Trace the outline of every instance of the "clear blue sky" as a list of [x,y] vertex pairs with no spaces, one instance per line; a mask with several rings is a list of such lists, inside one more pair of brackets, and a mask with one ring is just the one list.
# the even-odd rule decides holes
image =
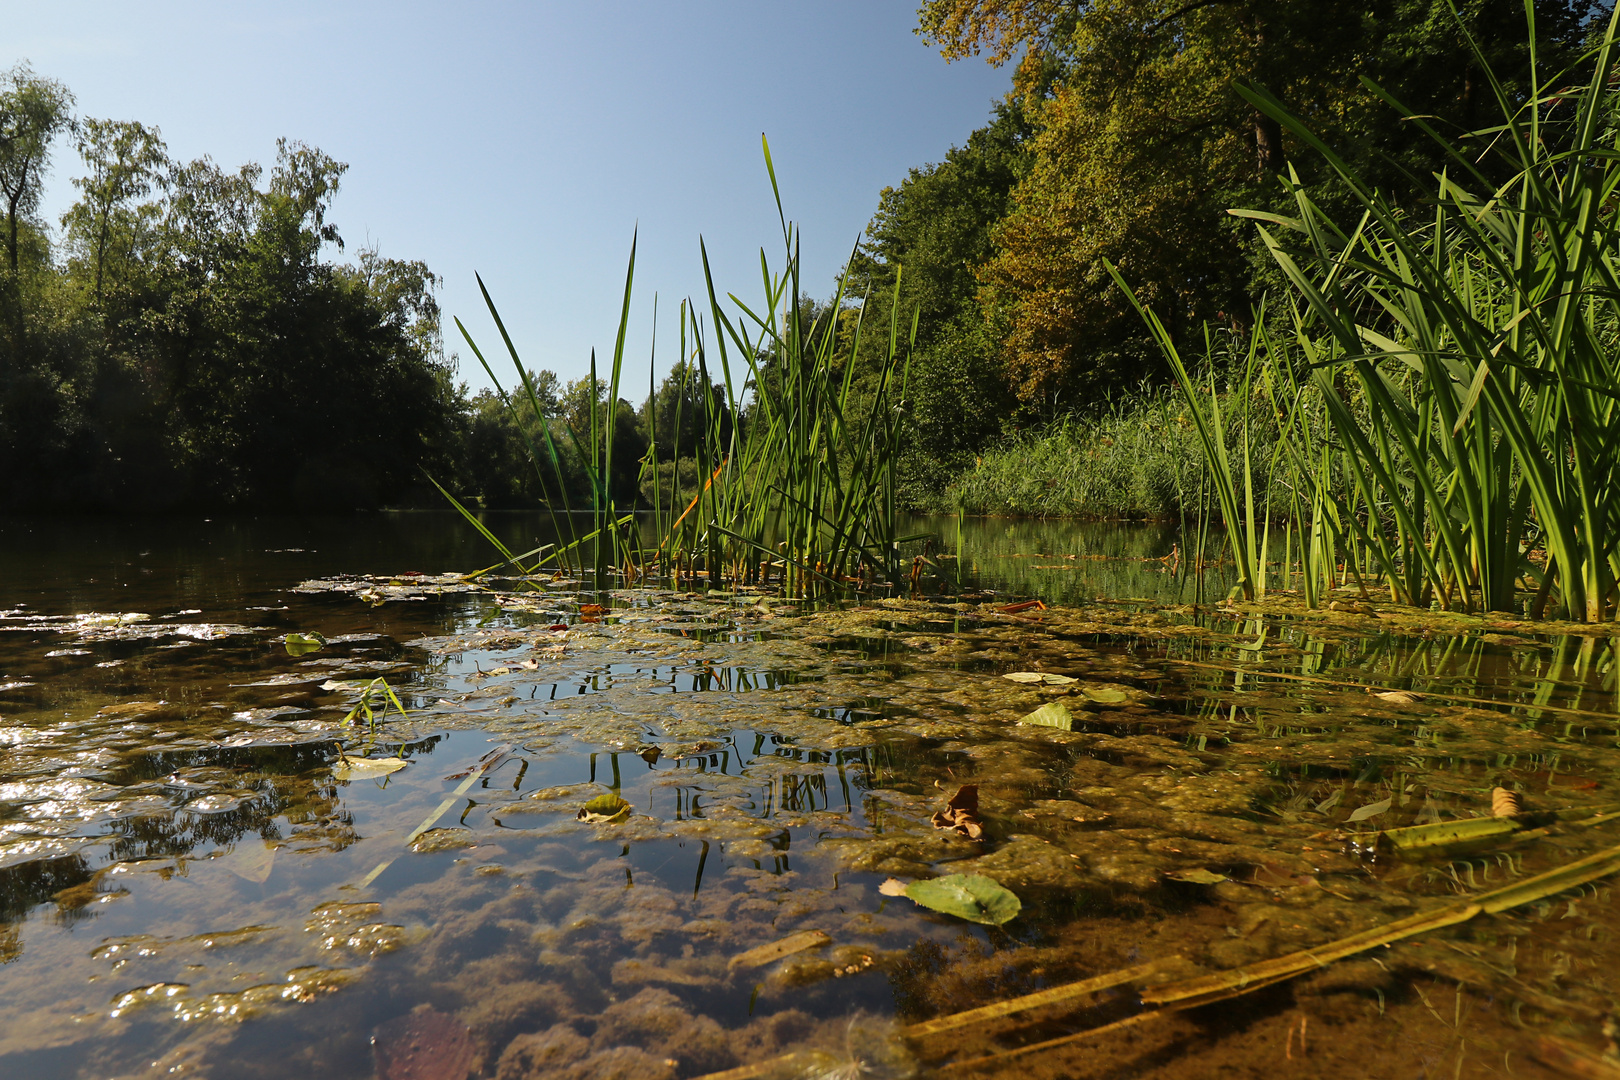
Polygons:
[[[760,152],[760,132],[769,134],[787,211],[804,228],[806,289],[823,298],[886,185],[898,184],[910,167],[937,160],[984,122],[1011,75],[974,60],[948,65],[913,32],[915,5],[907,0],[462,3],[78,3],[71,0],[3,0],[4,67],[23,59],[76,92],[79,115],[139,120],[159,126],[175,158],[209,155],[223,166],[273,161],[277,136],[302,139],[351,164],[332,214],[350,248],[374,242],[386,256],[421,259],[445,279],[446,346],[458,346],[448,316],[460,315],[488,352],[495,341],[472,274],[484,275],[530,367],[555,369],[566,381],[585,372],[589,348],[611,352],[632,229],[640,227],[632,398],[644,395],[651,299],[659,291],[661,331],[682,295],[702,295],[697,237],[705,236],[721,287],[752,301],[759,293],[758,249],[779,253],[779,228]],[[77,156],[62,142],[48,184],[46,210],[53,221],[71,201]],[[463,347],[462,376],[476,387],[487,381]],[[660,369],[674,359],[673,340],[660,333]]]

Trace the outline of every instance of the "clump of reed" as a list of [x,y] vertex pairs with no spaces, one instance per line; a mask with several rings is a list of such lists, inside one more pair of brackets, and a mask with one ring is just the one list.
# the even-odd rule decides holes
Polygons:
[[[786,219],[767,141],[761,143],[782,227],[785,263],[775,272],[762,249],[763,300],[752,307],[729,292],[723,304],[700,240],[707,294],[701,307],[688,300],[680,304],[678,377],[695,383],[696,394],[681,386],[676,400],[708,402],[696,419],[695,478],[682,461],[660,461],[655,426],[637,485],[647,494],[650,508],[620,506],[610,488],[615,423],[634,280],[635,250],[632,246],[616,343],[606,381],[606,406],[580,430],[566,423],[540,425],[538,442],[523,427],[531,461],[546,488],[558,542],[518,554],[509,550],[448,492],[444,495],[495,545],[507,565],[528,576],[548,567],[591,569],[599,589],[616,580],[780,585],[793,596],[828,588],[902,583],[918,566],[902,556],[902,546],[923,537],[898,535],[895,487],[905,410],[904,385],[917,324],[900,322],[898,291],[888,325],[873,330],[864,323],[865,304],[847,296],[842,277],[827,315],[817,317],[801,288],[800,233]],[[572,441],[590,479],[589,532],[578,532],[567,496],[554,426]],[[526,369],[486,289],[484,298],[534,414],[542,412]],[[519,408],[458,318],[457,325],[509,410]],[[860,370],[861,337],[874,332],[885,335],[875,370]],[[597,369],[593,352],[589,388],[596,399]],[[656,300],[652,356],[656,363]]]
[[[902,582],[911,569],[900,546],[921,536],[899,536],[895,488],[905,410],[904,385],[917,319],[901,324],[897,289],[888,325],[874,330],[884,338],[875,371],[858,371],[867,305],[847,310],[846,277],[841,275],[827,313],[817,318],[801,287],[800,234],[785,218],[767,142],[762,145],[782,228],[783,266],[775,273],[761,250],[763,300],[754,308],[729,292],[723,306],[703,249],[708,320],[682,307],[680,342],[684,373],[695,374],[699,389],[709,387],[710,371],[719,368],[727,409],[706,409],[696,457],[701,483],[679,514],[666,522],[657,508],[652,531],[661,538],[653,554],[658,568],[701,567],[708,580],[758,584],[777,579],[795,596],[830,586]],[[680,505],[686,493],[677,487],[671,506]],[[656,442],[649,464],[657,476]],[[861,375],[862,394],[853,393]]]
[[1255,500],[1253,446],[1228,441],[1217,403],[1190,375],[1175,342],[1151,311],[1141,310],[1175,372],[1183,398],[1199,420],[1201,445],[1246,597],[1264,594],[1267,574],[1264,540],[1273,517],[1290,519],[1288,567],[1298,561],[1312,605],[1340,556],[1365,584],[1384,588],[1395,603],[1512,611],[1529,591],[1528,613],[1539,618],[1551,603],[1573,620],[1613,618],[1620,565],[1620,323],[1620,152],[1615,75],[1616,13],[1585,63],[1585,78],[1543,77],[1533,59],[1528,100],[1514,101],[1479,56],[1500,111],[1500,123],[1453,140],[1386,96],[1387,103],[1438,141],[1452,164],[1433,181],[1424,211],[1409,210],[1369,184],[1271,95],[1245,87],[1244,96],[1326,160],[1362,209],[1360,221],[1344,228],[1323,210],[1291,171],[1292,216],[1246,211],[1291,286],[1279,318],[1256,317],[1243,410],[1270,412],[1281,431],[1278,460],[1288,473],[1289,506]]

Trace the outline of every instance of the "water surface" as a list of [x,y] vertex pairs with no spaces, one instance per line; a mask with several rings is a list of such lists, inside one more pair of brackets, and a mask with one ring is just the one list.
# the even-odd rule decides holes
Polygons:
[[[1265,960],[1547,869],[1620,841],[1602,824],[1401,861],[1372,842],[1376,829],[1489,814],[1491,790],[1507,786],[1534,809],[1603,809],[1619,762],[1611,639],[1400,612],[1211,611],[1226,582],[1193,580],[1175,560],[1180,537],[1162,528],[940,520],[934,554],[954,555],[962,573],[913,597],[865,598],[816,612],[768,596],[638,590],[582,594],[576,581],[463,585],[438,575],[492,562],[478,534],[447,514],[383,514],[327,519],[0,522],[0,742],[0,1076],[405,1077],[394,1049],[416,1038],[441,1068],[477,1076],[697,1076],[797,1052],[781,1076],[863,1062],[869,1075],[906,1075],[957,1062],[948,1075],[1545,1075],[1545,1036],[1600,1052],[1619,951],[1607,882],[1336,965],[1315,976],[1110,1037],[1009,1057],[1010,1050],[1136,1015],[1135,982],[1021,1025],[978,1025],[935,1040],[897,1040],[893,1027],[1152,961],[1167,979]],[[878,886],[959,872],[991,876],[1021,897],[1020,917],[996,929],[932,913]],[[984,839],[935,828],[929,818],[962,783],[979,784]],[[342,724],[366,683],[380,676],[408,710]],[[545,537],[538,517],[492,514],[490,525],[519,550]],[[826,943],[752,967],[749,951],[814,929]],[[633,810],[606,825],[575,820],[586,801],[614,792]],[[1054,701],[1072,713],[1071,731],[1016,722]],[[345,757],[408,761],[390,775],[353,778]],[[326,646],[289,652],[284,635],[314,631]],[[1023,670],[1079,681],[1029,685],[1001,677]],[[1050,607],[1005,615],[998,608],[1032,594]]]

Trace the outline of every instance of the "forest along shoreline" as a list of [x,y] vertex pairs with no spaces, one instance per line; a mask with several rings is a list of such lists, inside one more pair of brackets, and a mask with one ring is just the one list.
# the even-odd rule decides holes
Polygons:
[[[411,704],[364,724],[341,724],[373,679],[342,656],[378,641],[325,644],[289,631],[285,665],[342,659],[314,715],[248,715],[256,740],[283,724],[319,756],[296,767],[340,773],[363,842],[272,844],[270,870],[344,857],[347,870],[293,887],[297,911],[262,908],[246,925],[320,922],[317,973],[299,994],[322,1007],[208,986],[227,975],[198,940],[149,925],[166,947],[130,967],[85,956],[82,940],[18,938],[23,958],[115,966],[91,984],[92,996],[182,1019],[224,1007],[285,1022],[356,1008],[378,1026],[425,1000],[498,1076],[542,1076],[559,1056],[585,1070],[636,1052],[685,1076],[798,1054],[852,1054],[902,1070],[914,1059],[1027,1069],[1009,1050],[1136,1017],[1157,992],[1397,923],[1578,861],[1615,843],[1606,786],[1615,769],[1613,704],[1598,675],[1613,640],[1603,628],[1537,625],[1349,601],[1352,610],[1308,612],[1285,600],[1222,608],[1106,603],[1051,609],[958,599],[877,601],[819,611],[756,592],[576,594],[564,583],[541,594],[500,592],[480,618],[400,644],[428,653],[422,684],[384,672]],[[1606,1007],[1610,908],[1573,897],[1524,904],[1352,956],[1259,997],[1156,1020],[1153,1029],[1051,1050],[1042,1071],[1134,1065],[1160,1071],[1250,1056],[1255,1040],[1279,1041],[1308,1017],[1343,1056],[1414,1046],[1447,1058],[1522,1048],[1525,1025],[1591,1024]],[[309,581],[298,594],[338,616],[415,606],[437,581],[387,578]],[[1108,984],[1067,1001],[918,1034],[847,1023],[852,1003],[910,1025],[1086,979]],[[33,968],[54,989],[14,996],[11,1053],[67,1020],[59,971]],[[245,1051],[248,1028],[217,1028],[198,1040],[165,1023],[141,1036],[222,1063]],[[116,864],[55,901],[64,910],[117,919]],[[424,824],[438,797],[472,777],[474,811]],[[185,800],[241,793],[242,770],[217,771]],[[1466,1032],[1436,1020],[1425,1003],[1442,989],[1468,1017]],[[365,761],[404,763],[358,803]],[[137,981],[194,959],[219,975]],[[419,795],[390,812],[386,785],[426,781]],[[329,1032],[336,1060],[352,1060],[364,1035]],[[386,862],[364,897],[331,894]],[[1494,791],[1510,793],[1514,813],[1495,816]],[[256,947],[283,961],[288,948],[271,937]],[[122,708],[117,722],[138,733],[141,713]],[[432,761],[446,732],[455,760]],[[520,768],[546,779],[507,787]]]

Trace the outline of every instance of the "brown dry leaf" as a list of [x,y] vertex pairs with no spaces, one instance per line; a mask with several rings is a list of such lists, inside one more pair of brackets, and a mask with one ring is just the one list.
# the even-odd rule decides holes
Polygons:
[[1517,792],[1501,787],[1495,787],[1492,792],[1492,816],[1498,818],[1504,818],[1517,816],[1523,812],[1523,799]]
[[1419,700],[1418,696],[1406,691],[1386,691],[1373,693],[1376,698],[1391,704],[1414,704]]
[[934,813],[931,819],[936,828],[953,830],[970,839],[980,839],[983,834],[982,824],[978,811],[978,785],[970,784],[959,787],[956,793],[949,799],[945,810]]
[[879,887],[879,892],[883,895],[893,897],[900,897],[905,896],[907,883],[892,877],[885,880]]
[[728,966],[732,968],[741,967],[757,968],[794,954],[815,948],[819,948],[831,943],[831,937],[821,930],[808,930],[795,933],[777,941],[748,950],[732,958]]

